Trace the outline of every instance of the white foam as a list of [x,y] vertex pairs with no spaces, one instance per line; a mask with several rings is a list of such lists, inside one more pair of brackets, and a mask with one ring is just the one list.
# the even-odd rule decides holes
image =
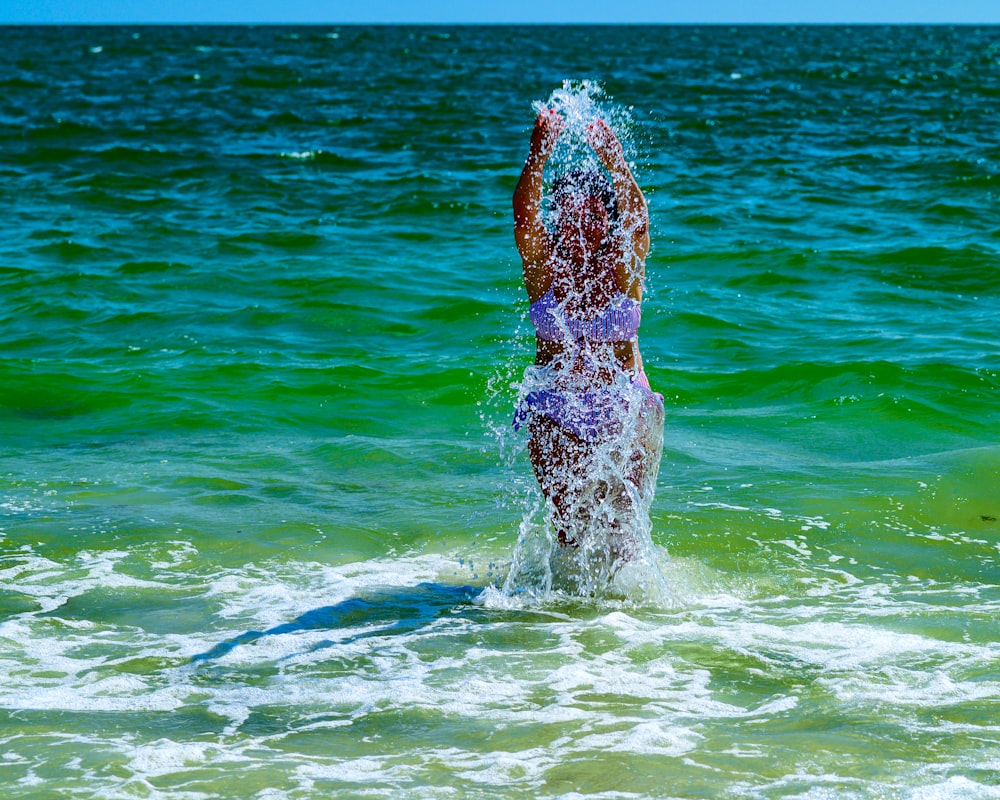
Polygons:
[[[101,797],[126,797],[130,786],[154,786],[195,769],[205,772],[270,770],[283,788],[257,791],[260,800],[315,794],[323,783],[351,784],[350,791],[387,797],[419,784],[424,770],[435,770],[479,787],[515,785],[527,795],[542,792],[550,770],[599,754],[670,759],[705,768],[723,751],[745,763],[749,772],[768,751],[753,734],[812,701],[802,696],[814,686],[846,713],[859,708],[915,736],[995,738],[997,727],[930,714],[927,709],[990,706],[1000,698],[1000,682],[984,675],[1000,656],[1000,645],[949,641],[892,628],[895,615],[910,615],[926,592],[934,596],[934,609],[959,614],[966,599],[982,612],[989,604],[953,585],[847,583],[833,575],[825,594],[792,596],[741,589],[742,576],[721,575],[688,558],[663,564],[669,586],[684,597],[677,604],[651,607],[609,601],[558,598],[510,608],[511,597],[485,589],[476,604],[433,615],[410,629],[359,616],[342,628],[296,629],[265,635],[203,662],[136,675],[119,665],[135,657],[176,662],[253,629],[292,622],[304,613],[358,595],[377,601],[379,591],[454,578],[457,564],[443,555],[389,558],[332,567],[318,563],[259,564],[188,578],[224,612],[213,619],[215,630],[194,636],[150,633],[115,624],[21,614],[0,623],[0,708],[112,713],[166,712],[197,707],[220,717],[219,734],[199,741],[181,732],[144,740],[138,734],[82,736],[76,748],[117,753],[124,759],[121,776],[93,775],[88,779]],[[956,776],[966,768],[985,768],[954,753],[951,770],[918,775],[923,794],[914,794],[919,755],[893,785],[852,777],[850,759],[841,774],[806,771],[727,785],[733,796],[849,797],[882,787],[897,797],[994,798],[993,788]],[[480,729],[528,730],[523,751],[496,751],[478,736],[422,743],[411,759],[381,752],[376,740],[358,757],[295,752],[295,735],[340,737],[395,715]],[[44,581],[37,576],[60,568],[28,556],[33,585],[71,596],[119,568],[121,555],[92,554]],[[788,688],[741,696],[720,683],[712,652],[736,654],[757,664],[744,671],[749,685],[776,679]],[[22,788],[46,771],[36,755],[27,760],[13,738],[25,735],[16,725],[0,742]],[[251,722],[261,709],[287,717],[285,724],[260,731]],[[150,797],[209,797],[176,789]],[[447,797],[446,786],[427,786],[427,797]],[[747,741],[726,741],[724,732],[740,728]],[[183,571],[185,547],[176,547],[178,570]],[[865,610],[865,616],[842,615],[841,608]],[[700,756],[711,741],[712,761]]]
[[508,786],[514,782],[536,782],[556,760],[551,753],[542,748],[535,748],[515,753],[498,751],[483,755],[473,754],[463,751],[456,751],[442,755],[447,756],[448,764],[455,764],[455,774],[464,780],[491,787]]
[[573,743],[576,748],[590,750],[597,752],[610,750],[615,752],[668,757],[678,757],[695,749],[704,737],[691,730],[678,725],[676,721],[667,722],[651,721],[636,721],[632,726],[620,731],[585,736]]
[[734,505],[720,502],[702,502],[688,501],[688,505],[701,508],[742,511],[750,511],[750,507]]
[[[880,668],[877,674],[869,673],[838,678],[818,678],[818,684],[826,686],[845,702],[856,703],[876,703],[894,707],[907,706],[923,710],[934,707],[948,706],[961,703],[980,703],[987,704],[991,701],[1000,701],[1000,680],[989,681],[985,680],[967,681],[955,680],[943,670],[907,669],[886,665]],[[1000,731],[999,720],[995,730]]]
[[219,617],[231,619],[251,620],[260,627],[270,628],[290,621],[303,612],[324,605],[332,605],[349,597],[374,589],[415,584],[439,579],[441,575],[454,572],[454,562],[440,555],[426,555],[405,559],[382,559],[333,567],[325,564],[310,562],[284,566],[249,566],[240,571],[216,577],[206,589],[207,596],[221,599]]
[[982,784],[960,775],[955,775],[935,784],[916,787],[912,790],[910,796],[911,800],[988,800],[994,798],[1000,798],[1000,786]]
[[164,776],[191,766],[205,764],[218,749],[215,745],[204,743],[180,743],[164,738],[132,748],[130,768],[145,779]]
[[117,570],[118,564],[132,554],[126,551],[112,550],[95,553],[80,551],[65,565],[34,553],[28,546],[21,550],[26,554],[18,557],[19,563],[0,571],[0,580],[17,586],[18,592],[31,597],[39,604],[41,613],[50,613],[62,606],[70,599],[96,589],[147,588],[170,589],[169,583],[136,578]]

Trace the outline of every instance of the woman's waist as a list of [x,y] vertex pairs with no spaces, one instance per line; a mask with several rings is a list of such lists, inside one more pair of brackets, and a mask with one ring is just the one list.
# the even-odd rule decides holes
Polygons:
[[617,358],[599,362],[595,362],[579,358],[564,358],[565,354],[538,354],[535,364],[545,377],[545,382],[552,388],[562,391],[580,393],[605,390],[623,382],[649,385],[642,369],[641,360],[636,352],[625,358]]
[[570,353],[589,353],[598,358],[607,358],[609,353],[619,360],[629,359],[638,351],[638,338],[608,341],[581,339],[549,340],[536,335],[536,354],[546,357]]
[[620,372],[642,371],[642,364],[637,341],[609,342],[594,343],[590,342],[554,342],[537,338],[535,364],[539,366],[550,366],[554,371],[575,375],[584,378],[589,376],[602,383],[612,382]]

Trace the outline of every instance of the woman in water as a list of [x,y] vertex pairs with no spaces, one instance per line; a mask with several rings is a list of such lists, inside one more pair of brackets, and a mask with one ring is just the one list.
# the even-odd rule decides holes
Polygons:
[[629,168],[617,136],[600,118],[589,125],[586,139],[604,169],[570,171],[557,176],[551,192],[550,227],[543,218],[543,169],[566,122],[557,111],[545,108],[536,119],[528,156],[513,198],[515,233],[536,336],[535,368],[530,368],[514,422],[515,428],[528,424],[530,460],[551,510],[560,545],[588,546],[588,535],[601,525],[613,560],[635,558],[637,543],[628,537],[628,516],[640,509],[647,515],[659,462],[662,439],[663,398],[649,389],[637,340],[646,255],[650,245],[646,201]]

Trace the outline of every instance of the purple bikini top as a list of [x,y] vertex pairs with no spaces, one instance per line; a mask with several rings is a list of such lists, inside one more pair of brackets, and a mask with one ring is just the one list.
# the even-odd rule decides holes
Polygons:
[[590,319],[573,319],[566,316],[559,307],[552,287],[529,307],[529,316],[539,338],[547,341],[560,342],[568,338],[601,342],[616,342],[631,341],[635,339],[641,322],[641,308],[638,302],[624,294],[616,296],[599,315]]

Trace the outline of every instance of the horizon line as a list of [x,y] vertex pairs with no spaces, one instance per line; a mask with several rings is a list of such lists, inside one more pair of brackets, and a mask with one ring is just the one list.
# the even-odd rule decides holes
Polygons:
[[512,27],[516,26],[537,27],[556,26],[579,27],[617,27],[662,26],[692,27],[699,26],[724,27],[759,27],[782,26],[818,27],[838,26],[877,27],[881,26],[938,27],[944,26],[963,27],[1000,27],[1000,22],[950,21],[800,21],[789,20],[769,21],[580,21],[567,22],[549,21],[354,21],[347,22],[327,21],[199,21],[195,20],[161,21],[0,21],[0,27],[40,27],[55,26],[106,27],[130,26],[163,27],[186,25],[245,27],[428,27]]

